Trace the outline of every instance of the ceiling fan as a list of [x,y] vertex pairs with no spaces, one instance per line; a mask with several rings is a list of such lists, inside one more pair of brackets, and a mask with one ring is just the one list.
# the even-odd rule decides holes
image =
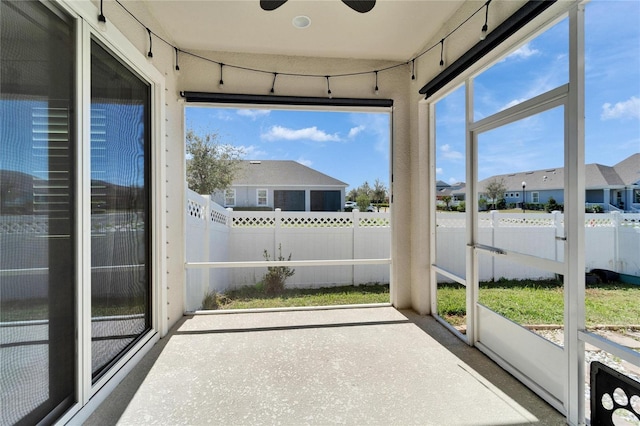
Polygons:
[[[375,6],[376,0],[342,0],[343,3],[352,9],[358,12],[363,13],[369,12]],[[263,10],[267,11],[271,11],[276,9],[283,5],[288,0],[260,0],[260,5]]]

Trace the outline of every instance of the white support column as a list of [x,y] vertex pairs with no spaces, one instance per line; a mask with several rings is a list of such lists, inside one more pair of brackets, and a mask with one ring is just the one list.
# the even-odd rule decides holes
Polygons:
[[609,210],[609,206],[611,203],[611,197],[610,190],[609,188],[605,188],[603,191],[603,198],[604,210],[608,212]]
[[585,185],[584,100],[584,4],[573,6],[569,13],[569,90],[567,107],[565,112],[566,120],[565,159],[565,235],[566,239],[565,254],[565,352],[567,368],[565,405],[568,423],[572,425],[580,425],[585,423],[584,342],[579,339],[579,331],[585,329],[585,233],[584,225]]

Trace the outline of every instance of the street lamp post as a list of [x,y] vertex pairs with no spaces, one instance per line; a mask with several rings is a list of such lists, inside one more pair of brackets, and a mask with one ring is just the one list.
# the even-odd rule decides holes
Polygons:
[[522,203],[522,210],[524,214],[525,212],[525,199],[526,201],[525,193],[526,183],[524,180],[522,183],[523,194]]

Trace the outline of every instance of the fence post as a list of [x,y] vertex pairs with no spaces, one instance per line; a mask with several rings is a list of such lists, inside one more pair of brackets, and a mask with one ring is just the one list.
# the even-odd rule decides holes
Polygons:
[[233,224],[233,217],[234,211],[232,207],[227,207],[226,209],[228,213],[227,216],[225,223],[226,226],[230,228],[232,228]]
[[490,211],[490,226],[492,231],[491,240],[491,246],[494,247],[495,245],[495,229],[500,226],[499,225],[499,216],[498,218],[499,213],[497,210],[494,210]]
[[[498,228],[500,223],[499,215],[500,215],[499,211],[493,209],[490,213],[491,238],[491,246],[494,247],[496,246],[496,228]],[[492,281],[495,281],[495,264],[496,260],[495,256],[491,256],[491,275]]]
[[614,269],[617,273],[621,271],[620,265],[619,254],[619,246],[620,242],[619,237],[619,229],[621,225],[621,215],[619,211],[614,211],[610,213],[613,226],[614,230],[614,244],[613,251]]
[[[360,212],[357,208],[352,210],[352,221],[353,225],[352,232],[352,259],[356,258],[357,251],[357,247],[356,245],[359,238],[358,236],[360,227],[359,224]],[[356,285],[356,265],[351,266],[352,285]]]
[[280,239],[280,233],[282,222],[282,212],[281,208],[276,208],[274,211],[274,238],[273,257],[275,261],[277,258],[277,249]]
[[554,247],[555,251],[554,256],[554,260],[558,261],[558,251],[559,253],[558,246],[560,244],[564,244],[564,232],[561,228],[561,218],[562,216],[560,211],[554,210],[552,213],[554,220],[555,233],[555,237],[559,237],[554,239]]
[[[202,215],[205,225],[203,241],[204,245],[203,256],[203,261],[208,262],[212,260],[210,252],[211,226],[210,222],[211,216],[211,203],[210,196],[206,195],[203,195]],[[211,281],[212,269],[205,269],[201,277],[203,286],[206,290],[206,292],[210,291]]]

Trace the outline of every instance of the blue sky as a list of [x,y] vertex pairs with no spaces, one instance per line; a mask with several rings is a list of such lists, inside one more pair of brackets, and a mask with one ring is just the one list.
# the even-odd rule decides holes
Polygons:
[[[586,5],[585,28],[585,162],[612,166],[632,154],[640,151],[640,1],[602,1],[594,0]],[[568,21],[565,19],[524,45],[483,73],[474,80],[474,119],[480,119],[568,82]],[[479,180],[495,175],[563,166],[563,110],[559,108],[479,136]],[[436,154],[437,178],[448,183],[465,181],[464,86],[437,103]]]
[[244,149],[246,160],[293,160],[347,183],[350,188],[359,186],[366,181],[372,186],[377,178],[388,187],[389,171],[390,113],[349,112],[218,108],[187,107],[186,112],[186,127],[200,134],[209,133],[218,133],[220,143],[233,145]]
[[[352,188],[379,178],[388,187],[389,163],[389,114],[275,110],[221,109],[189,107],[186,113],[187,128],[200,132],[218,132],[221,142],[243,147],[246,153],[245,159],[283,159],[294,160],[348,183]],[[640,1],[594,0],[586,6],[586,162],[612,165],[640,150]],[[568,20],[565,19],[527,43],[476,78],[474,82],[475,93],[474,116],[477,120],[568,82]],[[482,135],[479,141],[479,179],[499,174],[558,167],[563,167],[563,110],[558,108]],[[437,178],[449,183],[465,181],[464,88],[460,88],[437,103]]]

